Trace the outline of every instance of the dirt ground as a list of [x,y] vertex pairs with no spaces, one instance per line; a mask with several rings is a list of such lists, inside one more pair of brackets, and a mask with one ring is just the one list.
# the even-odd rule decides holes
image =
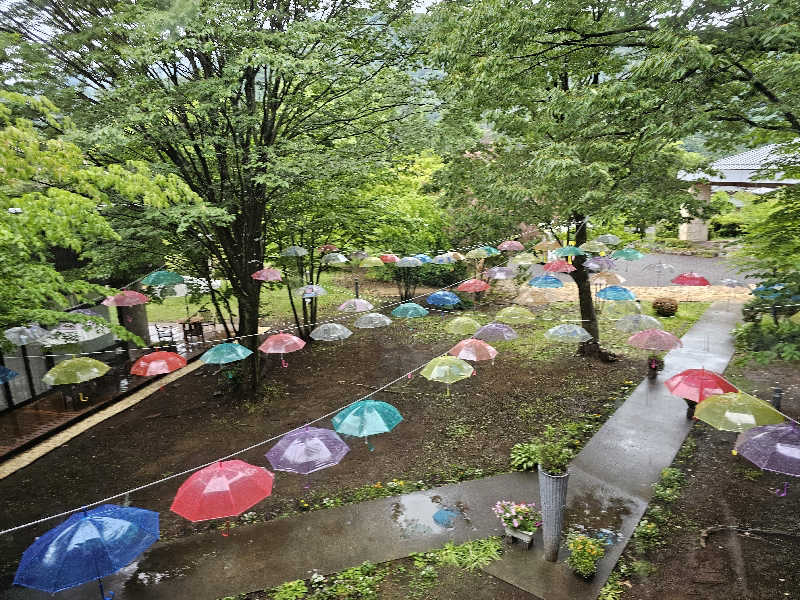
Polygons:
[[[656,573],[642,580],[633,580],[633,587],[624,594],[624,600],[642,600],[656,598],[665,600],[706,599],[757,599],[800,598],[800,480],[786,475],[761,471],[742,457],[731,454],[736,434],[716,430],[699,422],[690,434],[697,444],[693,457],[686,467],[689,483],[671,511],[680,516],[678,528],[673,529],[661,551],[647,557],[657,568]],[[793,418],[800,418],[800,363],[773,362],[769,367],[734,361],[725,374],[747,392],[758,392],[761,398],[771,398],[769,388],[778,382],[785,391],[781,410]],[[700,543],[703,530],[708,532],[705,547]],[[781,495],[786,485],[788,490],[785,496]]]

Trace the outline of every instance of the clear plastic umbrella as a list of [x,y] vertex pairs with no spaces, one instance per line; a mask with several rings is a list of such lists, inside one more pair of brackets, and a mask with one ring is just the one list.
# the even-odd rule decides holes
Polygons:
[[493,360],[497,354],[497,350],[485,342],[478,339],[470,338],[461,341],[448,351],[448,354],[460,359],[468,361],[474,361]]
[[524,245],[518,241],[514,240],[508,240],[499,244],[497,248],[502,251],[508,251],[512,252],[517,251],[524,251]]
[[681,340],[671,333],[660,329],[647,329],[638,332],[629,337],[628,343],[633,346],[642,349],[658,351],[668,351],[682,346]]
[[560,324],[548,330],[545,334],[545,338],[552,341],[567,343],[581,343],[592,339],[592,335],[582,327],[574,324]]
[[600,272],[590,276],[591,283],[598,285],[617,285],[625,282],[625,278],[616,273],[610,272]]
[[509,260],[509,266],[528,265],[535,264],[539,262],[539,258],[534,255],[534,254],[526,252],[522,252]]
[[294,294],[304,299],[308,299],[320,296],[327,294],[327,291],[321,286],[311,284],[313,285],[307,285],[293,290]]
[[656,318],[648,315],[640,314],[630,314],[622,316],[615,324],[615,329],[621,332],[630,333],[634,333],[645,330],[652,329],[663,329],[661,322]]
[[339,463],[350,450],[349,446],[343,441],[335,431],[307,426],[285,434],[265,455],[274,469],[289,472],[306,475],[319,470],[333,466]]
[[396,267],[407,268],[418,267],[422,266],[423,262],[419,258],[413,257],[404,257],[395,263]]
[[607,303],[603,309],[603,313],[607,318],[614,319],[618,319],[628,315],[641,314],[642,309],[638,302],[632,301],[626,301],[616,301]]
[[489,257],[490,255],[488,251],[484,248],[478,248],[468,251],[465,256],[468,260],[469,259],[477,260]]
[[482,327],[474,334],[475,339],[480,339],[486,341],[509,341],[517,338],[518,334],[509,326],[501,323],[492,322]]
[[269,354],[280,354],[281,367],[287,367],[288,364],[283,357],[284,354],[296,351],[301,349],[306,345],[305,341],[291,334],[280,333],[267,337],[259,347],[259,351]]
[[625,260],[630,261],[638,260],[644,257],[645,255],[639,251],[635,249],[631,248],[625,248],[616,250],[611,254],[612,258]]
[[289,246],[281,252],[281,255],[285,257],[296,257],[308,255],[308,251],[304,248],[297,246]]
[[778,424],[784,422],[784,416],[768,403],[760,399],[743,392],[731,392],[722,394],[709,396],[697,405],[694,415],[699,419],[718,429],[726,431],[743,432],[757,426]]
[[337,310],[348,313],[361,312],[371,310],[375,307],[369,302],[362,299],[351,299],[342,303]]
[[589,259],[584,263],[584,267],[592,271],[612,271],[617,265],[614,259],[604,256],[597,256]]
[[57,327],[50,331],[48,335],[38,340],[39,343],[45,346],[54,346],[58,345],[80,343],[92,340],[101,337],[110,333],[110,329],[103,324],[95,323],[62,323]]
[[431,381],[441,382],[447,384],[447,395],[450,395],[450,384],[469,377],[473,374],[474,369],[470,364],[461,359],[449,355],[435,358],[428,363],[421,371],[422,376]]
[[436,256],[431,260],[435,264],[451,264],[456,262],[456,259],[448,253],[444,253]]
[[311,338],[318,341],[338,341],[343,340],[352,335],[352,331],[340,324],[336,323],[326,323],[315,328],[310,334]]
[[505,323],[522,325],[530,323],[535,320],[535,316],[528,309],[521,306],[509,306],[499,311],[495,317],[495,321]]
[[547,239],[541,241],[534,245],[534,250],[547,252],[545,251],[555,250],[561,247],[560,243],[554,240],[545,240]]
[[4,337],[17,346],[21,346],[35,343],[49,335],[49,331],[39,326],[38,323],[33,323],[28,326],[17,326],[4,331]]
[[424,264],[430,263],[432,262],[432,258],[426,254],[415,254],[413,257],[419,260]]
[[110,367],[104,363],[94,359],[86,357],[77,357],[60,362],[52,368],[42,377],[42,381],[48,385],[53,385],[76,384],[91,380],[100,377],[109,371]]
[[754,427],[740,434],[737,438],[735,448],[738,453],[757,466],[762,469],[797,477],[800,477],[800,427],[795,423],[766,425]]
[[516,273],[514,269],[509,267],[496,266],[491,268],[487,270],[485,274],[487,278],[498,280],[506,280],[513,279]]
[[615,235],[611,234],[605,234],[598,236],[595,240],[608,245],[618,245],[621,241],[619,237]]
[[609,248],[602,242],[596,239],[583,243],[578,247],[585,252],[597,253],[601,253],[608,252]]
[[354,326],[358,328],[378,328],[390,325],[392,322],[390,318],[382,314],[372,312],[374,313],[368,313],[361,316],[354,322]]
[[475,320],[471,318],[462,316],[451,320],[445,327],[445,331],[452,334],[461,335],[472,335],[480,329],[480,324]]
[[546,291],[538,289],[523,287],[513,301],[516,304],[527,306],[539,306],[551,303],[551,299]]
[[347,258],[344,254],[337,252],[332,252],[324,255],[321,259],[321,264],[330,265],[341,265],[349,262]]
[[369,256],[361,260],[358,266],[362,268],[376,267],[380,267],[384,266],[384,263],[379,257]]

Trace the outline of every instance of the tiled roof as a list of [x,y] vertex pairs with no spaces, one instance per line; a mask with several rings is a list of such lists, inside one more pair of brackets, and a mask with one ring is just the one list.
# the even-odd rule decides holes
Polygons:
[[710,165],[716,170],[757,170],[767,165],[778,156],[774,151],[777,147],[776,143],[763,146],[719,159]]

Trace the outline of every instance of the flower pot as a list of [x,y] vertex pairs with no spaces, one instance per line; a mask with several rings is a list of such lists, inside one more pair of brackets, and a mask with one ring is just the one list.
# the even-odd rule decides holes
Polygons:
[[505,526],[504,525],[506,538],[512,544],[515,539],[519,540],[526,545],[528,550],[532,545],[535,532],[527,532]]
[[540,498],[542,514],[543,547],[545,559],[551,562],[557,562],[563,524],[563,520],[566,501],[569,473],[561,475],[551,475],[538,466]]

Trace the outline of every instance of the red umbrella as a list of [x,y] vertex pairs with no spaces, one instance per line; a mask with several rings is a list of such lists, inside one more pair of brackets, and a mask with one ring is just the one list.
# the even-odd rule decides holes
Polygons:
[[284,368],[289,365],[283,358],[283,354],[296,351],[301,349],[307,344],[302,339],[290,334],[279,333],[268,337],[259,347],[259,350],[265,353],[273,353],[281,355],[281,364]]
[[470,279],[460,284],[456,289],[457,291],[478,293],[489,289],[490,288],[489,284],[484,281],[477,279]]
[[681,372],[663,382],[673,395],[696,402],[701,402],[710,396],[730,392],[735,392],[739,390],[719,374],[715,372],[703,369],[689,369]]
[[131,368],[131,375],[150,376],[172,372],[186,366],[187,362],[185,358],[176,353],[164,351],[156,351],[143,356],[137,360]]
[[666,331],[658,329],[648,329],[640,331],[629,337],[628,343],[635,347],[648,350],[667,351],[682,346],[681,340],[674,335]]
[[268,282],[278,282],[282,280],[282,276],[279,270],[272,268],[268,268],[259,270],[251,274],[252,279]]
[[327,244],[320,246],[318,249],[320,253],[336,252],[340,249],[336,246],[332,244]]
[[399,261],[399,259],[396,255],[389,253],[385,254],[383,254],[379,255],[379,258],[382,262],[387,263],[394,263]]
[[554,272],[569,273],[576,270],[574,266],[563,260],[555,260],[544,264],[543,269],[549,272]]
[[194,473],[181,485],[172,503],[171,510],[176,513],[193,522],[237,516],[267,497],[271,495],[274,478],[273,474],[264,468],[252,465],[240,460],[230,460],[217,462]]
[[670,280],[675,284],[687,286],[705,286],[710,285],[709,281],[705,278],[697,273],[693,272],[686,272],[688,273],[683,273]]
[[524,246],[518,241],[514,240],[509,240],[501,243],[496,247],[502,251],[520,251],[524,250]]
[[464,360],[474,361],[489,360],[493,360],[497,354],[497,350],[482,340],[472,338],[468,338],[460,342],[448,351],[448,354]]
[[107,297],[106,299],[102,301],[102,304],[108,306],[130,306],[143,304],[148,302],[149,298],[145,295],[139,292],[131,290],[125,290],[115,295]]

